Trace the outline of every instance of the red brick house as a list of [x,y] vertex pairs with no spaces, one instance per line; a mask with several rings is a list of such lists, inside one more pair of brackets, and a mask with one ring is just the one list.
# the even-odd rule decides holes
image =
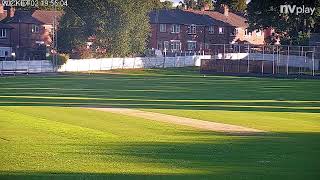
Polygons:
[[13,27],[10,26],[6,24],[2,23],[0,23],[0,59],[4,59],[10,57],[12,52],[11,32],[13,28]]
[[228,6],[223,6],[219,11],[201,10],[183,10],[179,9],[165,10],[158,10],[150,13],[150,21],[152,30],[149,44],[149,48],[162,50],[166,49],[168,52],[187,51],[204,51],[209,50],[212,44],[235,44],[239,43],[258,44],[264,44],[264,31],[259,31],[249,32],[245,29],[249,26],[243,16],[230,12]]
[[[15,10],[15,8],[8,7],[4,7],[0,4],[0,22],[7,27],[7,32],[11,31],[10,32],[7,39],[10,43],[11,50],[15,53],[17,59],[45,59],[47,49],[50,49],[52,45],[52,35],[53,24],[55,16],[56,16],[57,23],[62,15],[62,12],[56,11],[48,11],[44,10],[28,11]],[[0,44],[0,46],[6,47],[5,46]],[[0,57],[1,55],[1,49],[0,51]]]
[[40,52],[46,49],[42,47],[44,43],[41,38],[42,33],[44,32],[44,28],[42,27],[43,23],[37,19],[33,18],[31,12],[27,11],[16,11],[12,17],[7,16],[2,22],[12,27],[11,37],[11,41],[13,50],[16,54],[17,59],[30,59],[45,58],[45,52]]

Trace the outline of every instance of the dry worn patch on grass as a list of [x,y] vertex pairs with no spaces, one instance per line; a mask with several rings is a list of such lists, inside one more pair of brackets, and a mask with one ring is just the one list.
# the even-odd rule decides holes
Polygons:
[[199,129],[212,131],[228,133],[235,134],[250,134],[265,133],[265,131],[256,129],[233,125],[221,123],[211,122],[201,120],[182,117],[175,116],[152,112],[148,112],[144,111],[125,108],[87,108],[89,109],[102,111],[120,114],[136,117],[168,123],[187,126]]

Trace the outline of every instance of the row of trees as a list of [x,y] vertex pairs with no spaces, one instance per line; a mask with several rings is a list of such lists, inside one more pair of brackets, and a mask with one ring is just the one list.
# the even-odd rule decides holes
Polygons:
[[[320,33],[320,0],[289,0],[291,1],[283,0],[267,0],[263,1],[259,0],[251,0],[248,6],[247,10],[247,14],[250,30],[259,29],[265,29],[270,27],[275,29],[276,33],[280,36],[281,44],[304,45],[308,44],[308,38],[312,32],[316,33]],[[295,5],[298,7],[313,7],[317,9],[313,15],[309,14],[284,14],[280,13],[280,5],[286,5],[284,4]],[[271,41],[268,43],[273,43],[271,38]]]
[[229,6],[231,10],[235,11],[236,12],[245,13],[246,7],[247,7],[246,0],[218,0],[214,1],[210,0],[184,0],[179,2],[179,8],[183,8],[185,7],[198,10],[202,8],[206,5],[208,5],[211,10],[219,9],[218,8],[222,5],[220,4],[225,4]]
[[[83,57],[87,57],[94,56],[98,57],[105,56],[127,56],[141,54],[145,51],[150,30],[148,15],[149,12],[154,9],[173,8],[173,4],[172,1],[149,0],[68,0],[68,6],[64,8],[64,15],[61,20],[58,35],[58,43],[59,51],[65,53],[70,53],[76,50],[78,54]],[[179,4],[190,8],[199,9],[207,4],[213,9],[214,5],[211,0],[185,0]],[[240,7],[236,2],[241,2],[245,4],[245,0],[220,0],[215,3],[216,5],[224,3],[228,3],[233,10],[240,11],[244,11],[246,7]],[[88,39],[94,42],[91,49],[97,50],[93,52],[86,48]]]
[[[150,29],[148,13],[152,10],[166,8],[173,8],[171,1],[149,0],[68,0],[68,7],[64,8],[65,15],[62,17],[58,34],[58,45],[60,52],[70,52],[75,49],[85,54],[86,50],[80,50],[87,45],[88,39],[94,40],[93,49],[98,50],[95,52],[91,52],[87,55],[102,56],[129,56],[143,53],[146,47],[148,38],[150,34]],[[189,8],[200,9],[206,5],[214,9],[220,6],[220,4],[227,4],[232,11],[238,12],[247,16],[250,30],[272,28],[281,36],[282,44],[306,44],[310,32],[320,32],[320,0],[307,1],[301,0],[270,0],[266,1],[256,0],[251,0],[247,8],[246,0],[219,0],[215,1],[207,0],[184,0],[180,2],[180,8],[187,6]],[[317,8],[316,12],[312,16],[308,14],[299,15],[291,14],[281,14],[279,8],[281,4],[293,4],[298,6],[303,5]]]
[[[144,53],[150,30],[148,13],[153,9],[158,8],[162,8],[169,5],[165,3],[157,4],[149,0],[73,0],[69,0],[68,5],[64,10],[65,13],[60,22],[60,27],[58,33],[58,43],[59,51],[69,53],[76,50],[83,56],[94,56],[98,57],[105,56],[115,56],[120,57],[134,55]],[[96,51],[92,52],[88,52],[85,47],[87,46],[88,39],[94,42],[92,45]],[[160,2],[159,0],[154,2]]]

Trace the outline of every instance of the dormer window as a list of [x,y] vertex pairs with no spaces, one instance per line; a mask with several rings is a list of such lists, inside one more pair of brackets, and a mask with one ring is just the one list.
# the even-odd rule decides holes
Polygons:
[[188,34],[196,34],[196,26],[194,25],[189,25],[188,28]]
[[38,25],[34,25],[33,23],[31,31],[33,32],[31,33],[39,33],[40,28],[39,27]]
[[224,34],[224,27],[219,27],[219,34]]
[[7,33],[6,29],[0,29],[0,38],[6,38],[7,37]]

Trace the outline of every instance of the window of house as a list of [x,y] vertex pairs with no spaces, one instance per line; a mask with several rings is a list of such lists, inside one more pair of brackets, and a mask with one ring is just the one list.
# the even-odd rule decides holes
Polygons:
[[188,50],[191,51],[196,49],[196,41],[189,41],[187,42],[188,48]]
[[164,41],[164,48],[165,50],[169,50],[169,42],[168,41]]
[[224,27],[219,27],[219,34],[224,34]]
[[38,25],[32,25],[32,33],[39,33],[40,28],[39,27]]
[[208,29],[209,33],[210,34],[214,34],[214,26],[209,26],[209,31]]
[[205,43],[205,49],[209,49],[209,44],[207,43]]
[[196,34],[196,26],[194,25],[189,25],[188,28],[188,34]]
[[257,36],[262,36],[262,31],[261,30],[257,30],[256,33]]
[[181,49],[181,42],[178,40],[172,40],[171,43],[171,50],[176,51]]
[[172,28],[171,32],[174,33],[180,33],[180,25],[178,25],[174,24],[173,26],[172,24]]
[[7,33],[6,29],[0,29],[0,38],[4,38],[7,37]]
[[160,24],[160,32],[166,32],[166,24]]
[[231,35],[237,35],[238,33],[238,29],[236,28],[232,30],[234,31],[231,32]]
[[157,45],[157,49],[160,50],[164,47],[163,46],[162,47],[163,43],[162,41],[158,41]]
[[249,29],[246,29],[245,32],[245,36],[251,36],[253,34],[247,30]]

